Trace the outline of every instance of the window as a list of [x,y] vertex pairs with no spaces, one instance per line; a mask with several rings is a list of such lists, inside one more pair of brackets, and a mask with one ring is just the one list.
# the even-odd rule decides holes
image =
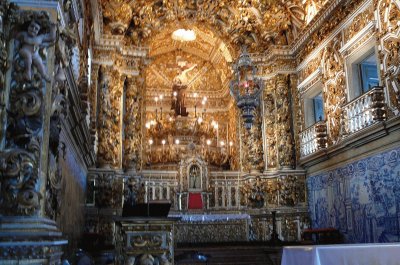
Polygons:
[[323,103],[322,93],[319,93],[318,95],[313,98],[312,97],[313,105],[313,117],[314,123],[324,120],[324,116]]
[[323,87],[322,82],[318,82],[310,88],[303,96],[304,103],[305,125],[307,127],[309,127],[316,123],[325,119],[324,110],[323,94],[322,93]]
[[348,101],[351,101],[356,98],[367,92],[375,86],[379,85],[379,73],[378,68],[377,49],[375,45],[375,39],[372,38],[370,41],[361,46],[348,56],[346,58],[346,71],[347,77],[348,97]]
[[368,91],[373,87],[379,85],[378,73],[376,57],[375,58],[375,53],[373,53],[359,63],[359,75],[362,93],[366,93]]

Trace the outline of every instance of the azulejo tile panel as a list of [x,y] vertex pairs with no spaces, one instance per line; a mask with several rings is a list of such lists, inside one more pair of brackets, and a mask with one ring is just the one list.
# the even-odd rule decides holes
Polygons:
[[307,178],[307,184],[309,208],[313,228],[322,228],[333,227],[339,229],[348,243],[379,242],[393,242],[400,241],[400,147],[398,147],[342,166]]

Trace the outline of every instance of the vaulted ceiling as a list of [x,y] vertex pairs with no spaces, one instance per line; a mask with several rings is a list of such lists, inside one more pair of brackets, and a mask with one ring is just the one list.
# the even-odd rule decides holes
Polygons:
[[136,45],[148,45],[149,37],[153,36],[172,24],[201,24],[210,29],[227,43],[237,44],[246,43],[255,51],[261,51],[271,44],[283,45],[291,43],[297,36],[299,31],[309,22],[318,10],[325,4],[326,0],[248,0],[226,1],[202,0],[110,0],[101,0],[103,24],[103,33],[126,36],[126,42]]

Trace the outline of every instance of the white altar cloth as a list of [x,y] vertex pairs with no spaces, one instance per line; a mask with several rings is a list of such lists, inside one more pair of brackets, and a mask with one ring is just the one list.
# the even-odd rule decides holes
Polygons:
[[284,247],[283,252],[281,265],[400,265],[400,243],[390,243],[386,244],[347,244],[329,245],[307,246],[292,246]]

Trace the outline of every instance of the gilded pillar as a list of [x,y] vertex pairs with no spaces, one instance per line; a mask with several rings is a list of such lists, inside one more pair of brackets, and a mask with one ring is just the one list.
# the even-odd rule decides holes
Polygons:
[[290,77],[291,90],[293,106],[293,118],[294,122],[293,127],[294,125],[293,132],[294,130],[295,156],[297,162],[300,158],[300,131],[301,133],[303,127],[302,126],[304,123],[304,114],[303,109],[305,109],[301,106],[301,102],[300,93],[296,86],[298,78],[297,75],[292,74]]
[[91,72],[91,82],[90,86],[89,95],[90,117],[90,122],[89,127],[91,136],[92,144],[93,145],[95,145],[96,139],[96,126],[97,128],[98,107],[99,101],[98,103],[99,81],[99,71],[100,65],[96,64],[92,65]]
[[117,168],[121,166],[121,157],[120,153],[121,147],[121,132],[120,128],[121,122],[121,112],[124,77],[118,71],[108,67],[104,67],[101,72],[102,73],[100,83],[99,93],[100,93],[99,111],[98,138],[98,145],[97,162],[99,167],[110,168]]
[[142,122],[141,113],[142,115],[141,106],[142,97],[140,94],[139,84],[137,82],[137,78],[130,77],[126,79],[125,94],[125,100],[124,129],[124,140],[123,167],[127,170],[138,170],[140,165],[140,147],[142,135],[141,134],[141,126]]
[[276,108],[277,114],[276,119],[277,125],[276,129],[277,139],[278,155],[279,165],[283,168],[291,168],[293,161],[293,140],[291,128],[291,112],[289,88],[287,75],[279,74],[276,78]]
[[265,91],[263,100],[264,106],[264,122],[265,126],[266,156],[266,170],[277,169],[277,152],[276,148],[277,141],[275,133],[276,129],[276,116],[275,97],[273,93],[275,89],[275,85],[273,80],[269,80],[267,84]]
[[250,168],[250,172],[256,173],[261,171],[264,167],[263,160],[263,145],[262,140],[263,142],[261,127],[262,129],[261,114],[259,107],[255,112],[255,116],[252,128],[247,131],[248,135],[248,141],[246,141],[248,146],[248,159]]
[[[57,33],[57,14],[58,2],[49,2],[40,9],[30,10],[34,2],[24,1],[21,9],[17,11],[10,5],[3,1],[0,5],[0,41],[2,45],[2,53],[0,57],[0,76],[2,109],[1,116],[3,126],[1,137],[0,159],[1,163],[0,172],[0,235],[2,242],[0,249],[0,260],[6,260],[13,264],[28,264],[35,263],[58,264],[62,253],[61,246],[68,242],[61,239],[61,233],[58,229],[55,222],[46,216],[46,185],[48,181],[48,170],[51,147],[50,139],[51,133],[51,118],[62,100],[53,93],[53,89],[57,92],[60,83],[56,76],[52,74],[55,70],[55,45]],[[16,30],[15,35],[11,36],[7,34],[12,28]]]

